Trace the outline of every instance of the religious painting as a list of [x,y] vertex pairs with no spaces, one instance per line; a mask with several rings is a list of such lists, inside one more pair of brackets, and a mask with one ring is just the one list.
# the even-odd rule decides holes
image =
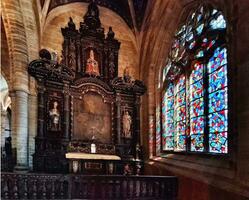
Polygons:
[[73,124],[73,138],[82,140],[89,141],[93,138],[98,142],[105,143],[111,143],[111,105],[107,103],[104,103],[103,98],[99,94],[92,92],[88,92],[90,93],[85,94],[82,99],[75,99],[74,102],[73,113],[74,117]]
[[56,99],[51,99],[48,103],[49,108],[48,111],[48,130],[53,131],[60,131],[61,129],[61,117],[62,119],[61,113],[62,115],[61,110],[60,101]]

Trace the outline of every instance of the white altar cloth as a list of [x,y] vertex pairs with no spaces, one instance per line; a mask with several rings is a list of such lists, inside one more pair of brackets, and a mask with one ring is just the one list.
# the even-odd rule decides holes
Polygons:
[[69,159],[78,159],[95,160],[121,160],[121,158],[119,156],[115,155],[108,155],[102,154],[81,153],[76,152],[74,153],[66,153],[66,158]]

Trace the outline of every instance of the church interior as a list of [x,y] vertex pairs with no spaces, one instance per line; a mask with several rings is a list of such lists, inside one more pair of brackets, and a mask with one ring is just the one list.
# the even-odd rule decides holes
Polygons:
[[0,86],[1,118],[1,199],[122,199],[219,200],[249,200],[249,30],[249,0],[87,0],[1,0],[1,82]]

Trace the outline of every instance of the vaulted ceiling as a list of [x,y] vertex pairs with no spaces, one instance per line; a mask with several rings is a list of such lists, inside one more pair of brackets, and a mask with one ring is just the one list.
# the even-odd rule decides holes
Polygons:
[[[123,19],[131,29],[135,28],[138,30],[140,30],[143,21],[144,15],[148,1],[149,0],[95,0],[96,3],[100,6],[102,6],[112,10],[122,17]],[[48,7],[48,12],[59,6],[60,6],[71,3],[80,2],[90,3],[93,0],[50,0]],[[46,0],[40,0],[40,3],[42,9],[45,4]]]

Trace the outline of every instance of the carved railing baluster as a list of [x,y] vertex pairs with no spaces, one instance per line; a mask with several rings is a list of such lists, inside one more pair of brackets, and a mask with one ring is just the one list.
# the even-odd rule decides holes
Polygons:
[[63,199],[64,199],[64,182],[62,181],[60,181],[60,198]]
[[177,179],[173,177],[158,177],[136,176],[111,176],[113,175],[101,176],[75,175],[61,175],[19,174],[13,174],[10,173],[1,175],[2,179],[1,196],[4,199],[142,199],[176,199],[177,191]]
[[[13,193],[13,197],[14,199],[18,199],[19,198],[18,189],[18,184],[17,179],[14,180]],[[15,178],[16,178],[16,177],[15,176]]]
[[7,176],[4,180],[4,184],[3,195],[4,199],[9,199],[9,190],[8,183],[8,179]]
[[37,182],[36,178],[33,182],[32,196],[32,199],[37,199]]
[[55,197],[55,184],[54,179],[51,179],[51,199],[54,199]]
[[24,188],[23,197],[24,199],[28,199],[28,191],[27,180],[25,177],[24,181],[23,190]]
[[42,184],[42,199],[46,199],[46,179],[43,179]]

